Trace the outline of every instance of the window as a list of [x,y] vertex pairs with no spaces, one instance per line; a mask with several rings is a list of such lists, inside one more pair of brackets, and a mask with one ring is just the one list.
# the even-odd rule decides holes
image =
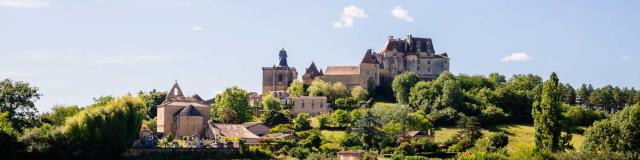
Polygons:
[[419,65],[417,68],[418,72],[420,69]]
[[280,74],[278,74],[278,82],[282,82],[283,80],[283,76],[280,72]]
[[430,64],[430,60],[428,60],[428,64]]
[[418,64],[420,64],[420,59],[417,60]]
[[311,104],[311,108],[313,109],[314,105],[313,101]]
[[428,72],[432,71],[431,70],[429,66],[428,68]]
[[304,104],[305,105],[303,101],[301,104],[301,107],[299,108],[304,108]]

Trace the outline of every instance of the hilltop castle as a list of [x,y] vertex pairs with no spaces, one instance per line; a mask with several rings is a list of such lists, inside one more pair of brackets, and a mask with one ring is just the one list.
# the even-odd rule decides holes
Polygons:
[[[350,88],[358,85],[365,88],[376,87],[382,84],[389,85],[396,75],[409,71],[417,73],[422,80],[430,80],[435,78],[441,73],[445,71],[449,71],[449,58],[446,52],[438,54],[435,52],[431,38],[421,38],[408,35],[405,39],[395,38],[390,35],[382,49],[376,53],[369,48],[365,53],[359,65],[353,66],[328,66],[326,70],[318,69],[314,61],[304,72],[302,79],[305,84],[310,84],[313,79],[320,78],[331,83],[340,82]],[[286,60],[287,56],[283,48],[279,53],[280,61],[279,66],[267,67],[263,67],[263,92],[273,92],[280,91],[284,92],[291,82],[297,78],[297,73],[294,67],[289,67]]]

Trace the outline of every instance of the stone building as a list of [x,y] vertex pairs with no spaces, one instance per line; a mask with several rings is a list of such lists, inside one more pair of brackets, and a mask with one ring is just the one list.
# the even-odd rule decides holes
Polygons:
[[196,94],[196,95],[189,97],[185,97],[180,87],[176,82],[172,87],[165,100],[157,108],[157,132],[163,135],[171,134],[177,137],[190,136],[201,136],[205,133],[207,122],[209,119],[209,114],[213,100],[205,101]]
[[431,38],[423,38],[413,37],[412,35],[408,35],[405,39],[395,39],[391,35],[378,55],[377,53],[377,60],[381,62],[380,76],[388,81],[393,79],[397,75],[407,71],[411,71],[416,73],[424,80],[430,80],[436,78],[441,73],[445,71],[449,71],[449,58],[447,53],[436,54],[432,42]]
[[365,88],[378,86],[380,77],[379,74],[380,64],[376,58],[373,52],[369,49],[365,54],[361,62],[358,66],[328,66],[324,73],[322,77],[323,80],[334,83],[338,82],[342,83],[349,88],[351,88],[359,85]]
[[283,48],[279,53],[279,64],[272,67],[262,67],[263,73],[262,92],[284,92],[293,80],[297,79],[297,73],[295,67],[289,67],[287,63],[287,52]]
[[404,72],[410,71],[418,74],[422,80],[430,80],[435,78],[441,73],[445,71],[449,71],[449,58],[447,53],[435,54],[431,38],[419,38],[408,35],[406,39],[395,39],[391,35],[379,53],[375,53],[371,49],[367,50],[363,58],[358,66],[328,66],[321,78],[324,80],[332,83],[341,82],[350,88],[359,85],[365,88],[378,86],[382,84],[389,85],[395,76]]
[[322,113],[331,113],[332,111],[327,102],[327,98],[323,96],[291,96],[293,97],[288,97],[283,100],[285,101],[289,101],[292,103],[285,103],[285,104],[290,106],[290,112],[292,115],[296,115],[300,113],[308,113],[311,115],[318,115]]
[[322,69],[318,70],[314,62],[313,61],[309,67],[310,68],[306,68],[305,72],[302,77],[303,81],[303,83],[309,85],[315,79],[324,75]]

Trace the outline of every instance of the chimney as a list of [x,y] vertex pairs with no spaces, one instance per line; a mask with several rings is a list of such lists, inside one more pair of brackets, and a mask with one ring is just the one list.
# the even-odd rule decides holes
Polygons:
[[407,37],[407,40],[411,40],[412,39],[412,35],[410,33]]
[[393,40],[393,36],[391,35],[389,35],[388,39],[391,40]]

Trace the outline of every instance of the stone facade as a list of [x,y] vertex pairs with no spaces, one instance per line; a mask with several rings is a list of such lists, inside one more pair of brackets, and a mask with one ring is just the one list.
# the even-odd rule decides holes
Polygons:
[[435,54],[431,39],[427,38],[419,38],[408,35],[406,39],[394,39],[391,35],[379,53],[372,52],[372,49],[367,50],[361,62],[358,66],[328,66],[322,77],[323,80],[334,83],[341,82],[350,88],[359,85],[365,88],[374,87],[383,84],[389,85],[395,76],[404,72],[410,71],[418,74],[422,80],[430,80],[435,78],[441,73],[445,71],[449,71],[449,59],[447,53]]
[[287,63],[287,55],[286,50],[282,49],[279,54],[280,60],[279,64],[272,67],[263,67],[262,70],[263,70],[262,85],[263,86],[262,91],[263,93],[268,92],[284,92],[293,80],[297,79],[298,73],[294,67],[289,67]]
[[157,132],[163,135],[171,134],[177,137],[190,136],[201,136],[205,133],[207,122],[209,118],[210,107],[212,100],[206,101],[200,98],[197,94],[191,97],[185,97],[182,92],[179,86],[176,82],[171,89],[164,102],[157,107]]
[[380,74],[383,79],[392,79],[397,75],[407,71],[415,72],[424,80],[430,80],[436,78],[441,73],[445,71],[449,71],[449,59],[447,53],[435,54],[435,53],[431,38],[423,38],[413,37],[412,35],[408,35],[406,39],[395,39],[391,35],[378,55],[377,53],[376,55],[377,60],[381,62],[381,66]]
[[292,115],[296,115],[300,113],[308,113],[311,115],[318,115],[322,113],[328,113],[332,112],[332,111],[327,102],[327,98],[323,96],[297,96],[293,97],[289,97],[285,99],[288,100],[292,102],[290,105],[290,112]]

